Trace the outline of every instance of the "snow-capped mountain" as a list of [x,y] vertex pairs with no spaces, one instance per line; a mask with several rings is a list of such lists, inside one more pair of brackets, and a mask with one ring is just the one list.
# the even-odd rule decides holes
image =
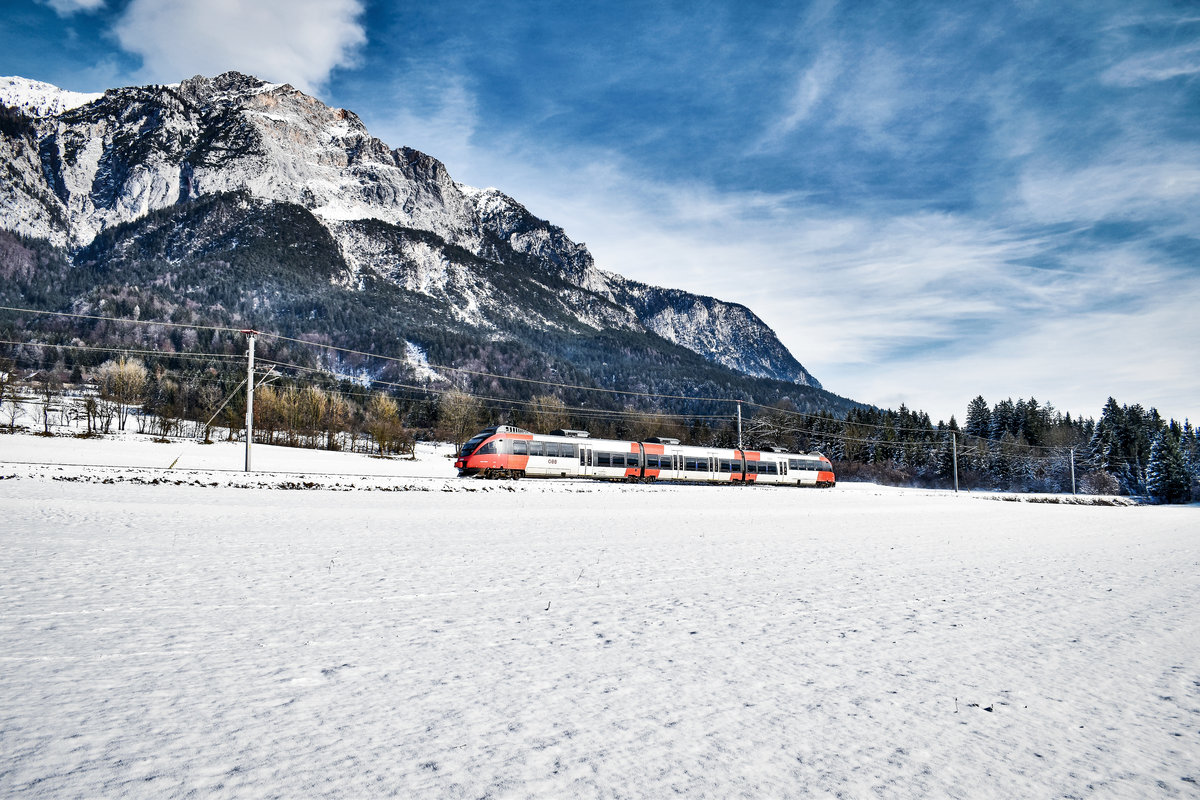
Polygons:
[[[459,323],[472,326],[488,337],[503,339],[515,325],[564,333],[623,332],[655,335],[745,375],[819,387],[764,323],[745,307],[691,294],[648,286],[597,268],[589,251],[497,189],[477,189],[455,182],[438,159],[405,147],[393,149],[371,135],[354,112],[329,106],[291,87],[232,72],[211,79],[198,76],[175,85],[116,88],[99,95],[83,95],[21,78],[0,78],[0,102],[21,114],[6,113],[0,148],[8,177],[0,191],[0,229],[47,241],[77,257],[113,258],[104,248],[119,240],[127,243],[170,213],[182,225],[186,207],[207,198],[236,198],[262,212],[263,204],[280,204],[317,221],[337,247],[327,282],[350,291],[369,291],[383,282],[440,305]],[[178,254],[203,255],[204,243],[183,236],[175,245]],[[205,227],[215,241],[225,234]]]
[[81,93],[68,91],[47,83],[16,77],[0,77],[0,95],[5,105],[19,110],[31,117],[43,117],[56,115],[99,99],[104,95],[97,93]]

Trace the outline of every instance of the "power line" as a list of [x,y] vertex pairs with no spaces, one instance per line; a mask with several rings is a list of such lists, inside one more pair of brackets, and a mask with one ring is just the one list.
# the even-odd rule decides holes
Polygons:
[[0,306],[0,311],[7,311],[40,315],[123,323],[194,329],[236,333],[240,333],[246,329],[187,323],[179,323],[151,320],[145,320],[84,314],[68,312],[59,312],[17,307]]
[[106,347],[91,345],[63,344],[56,344],[40,342],[21,342],[10,340],[0,340],[0,344],[4,344],[16,346],[28,346],[45,348],[68,349],[136,355],[159,356],[170,358],[193,359],[241,359],[245,357],[241,354],[211,353],[192,351],[169,351],[110,346]]

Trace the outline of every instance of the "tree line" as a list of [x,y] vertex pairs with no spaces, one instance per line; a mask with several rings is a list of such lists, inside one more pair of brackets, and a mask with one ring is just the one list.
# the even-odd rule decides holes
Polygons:
[[[561,428],[587,429],[593,437],[639,440],[661,435],[696,445],[821,452],[832,459],[839,479],[939,488],[991,489],[1004,491],[1140,495],[1168,502],[1185,502],[1200,494],[1200,431],[1137,405],[1121,405],[1110,397],[1098,419],[1076,417],[1033,399],[1006,399],[990,405],[981,395],[967,403],[965,423],[932,421],[927,412],[856,407],[839,417],[829,412],[806,413],[786,398],[767,408],[748,405],[741,429],[730,412],[693,416],[650,412],[631,403],[619,410],[568,403],[549,391],[521,400],[487,400],[461,389],[387,392],[325,377],[306,379],[271,375],[255,390],[254,441],[265,444],[368,452],[384,456],[411,455],[418,439],[463,443],[482,427],[507,423],[542,433]],[[0,364],[1,423],[12,431],[20,420],[43,433],[70,423],[88,436],[126,430],[133,419],[138,431],[160,437],[235,438],[244,435],[244,373],[234,360],[183,370],[120,355],[91,366],[56,364],[18,374],[12,361]]]

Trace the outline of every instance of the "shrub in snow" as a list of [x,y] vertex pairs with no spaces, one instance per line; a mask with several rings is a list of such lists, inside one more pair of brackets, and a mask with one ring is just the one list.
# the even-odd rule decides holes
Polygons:
[[1114,495],[1120,493],[1120,485],[1116,477],[1103,470],[1086,473],[1080,480],[1079,485],[1082,492],[1086,494],[1097,495]]

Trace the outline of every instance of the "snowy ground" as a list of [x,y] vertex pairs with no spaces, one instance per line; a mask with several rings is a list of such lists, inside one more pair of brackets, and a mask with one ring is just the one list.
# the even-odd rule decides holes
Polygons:
[[846,485],[830,490],[458,481],[443,449],[423,448],[416,463],[256,446],[254,463],[269,474],[242,475],[240,447],[0,437],[0,797],[664,797],[1198,797],[1200,789],[1200,507],[1091,507],[998,502],[976,496]]

